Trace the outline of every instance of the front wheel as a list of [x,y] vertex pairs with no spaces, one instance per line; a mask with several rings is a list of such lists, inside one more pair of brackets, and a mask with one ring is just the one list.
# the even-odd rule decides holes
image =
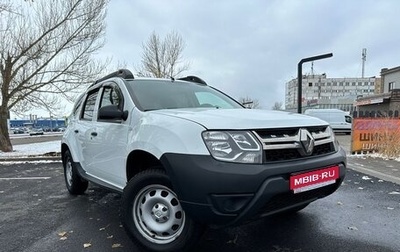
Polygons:
[[151,251],[184,251],[188,249],[198,240],[202,233],[203,229],[202,225],[194,222],[185,213],[180,203],[178,198],[173,190],[169,178],[162,169],[149,169],[138,174],[130,180],[128,184],[124,190],[122,202],[122,221],[124,226],[131,238],[144,248]]

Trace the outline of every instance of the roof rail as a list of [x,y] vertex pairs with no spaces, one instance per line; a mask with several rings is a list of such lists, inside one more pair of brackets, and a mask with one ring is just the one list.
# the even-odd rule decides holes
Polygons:
[[202,79],[196,76],[186,76],[188,77],[179,78],[178,80],[188,81],[197,83],[205,85],[207,85],[207,83]]
[[119,77],[125,79],[134,79],[134,77],[131,71],[127,69],[119,69],[118,71],[114,72],[103,77],[97,80],[96,80],[94,84],[98,83],[107,79],[115,77]]

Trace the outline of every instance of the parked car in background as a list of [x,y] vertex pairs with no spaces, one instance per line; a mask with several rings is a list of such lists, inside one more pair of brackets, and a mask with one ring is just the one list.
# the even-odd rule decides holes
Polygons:
[[43,127],[43,131],[46,132],[50,132],[53,130],[49,127]]
[[54,127],[50,130],[53,132],[64,132],[66,128],[64,127],[60,127],[56,126],[58,127]]
[[58,127],[58,132],[64,132],[66,128],[64,127],[60,127],[59,129]]
[[14,134],[21,134],[25,133],[23,128],[15,128],[13,131]]
[[352,117],[346,113],[346,112],[339,109],[307,109],[304,114],[311,116],[316,117],[325,121],[328,122],[331,127],[335,133],[342,133],[351,134],[352,126]]
[[39,128],[33,128],[29,131],[29,135],[31,136],[36,135],[42,135],[44,134],[43,129]]

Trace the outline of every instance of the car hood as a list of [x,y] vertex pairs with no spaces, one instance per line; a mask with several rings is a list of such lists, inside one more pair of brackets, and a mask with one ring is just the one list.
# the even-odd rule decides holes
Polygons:
[[207,109],[198,108],[194,109],[171,109],[157,110],[149,112],[148,113],[174,117],[191,121],[199,124],[208,129],[252,129],[275,128],[301,127],[312,126],[329,125],[325,122],[317,118],[295,113],[279,111],[252,109],[215,109],[217,108]]

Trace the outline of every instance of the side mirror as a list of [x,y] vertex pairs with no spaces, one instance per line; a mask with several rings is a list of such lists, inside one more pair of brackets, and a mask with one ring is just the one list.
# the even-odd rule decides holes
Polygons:
[[125,121],[128,117],[128,111],[122,111],[115,105],[106,105],[108,106],[101,107],[98,112],[98,119],[103,120],[123,120]]

